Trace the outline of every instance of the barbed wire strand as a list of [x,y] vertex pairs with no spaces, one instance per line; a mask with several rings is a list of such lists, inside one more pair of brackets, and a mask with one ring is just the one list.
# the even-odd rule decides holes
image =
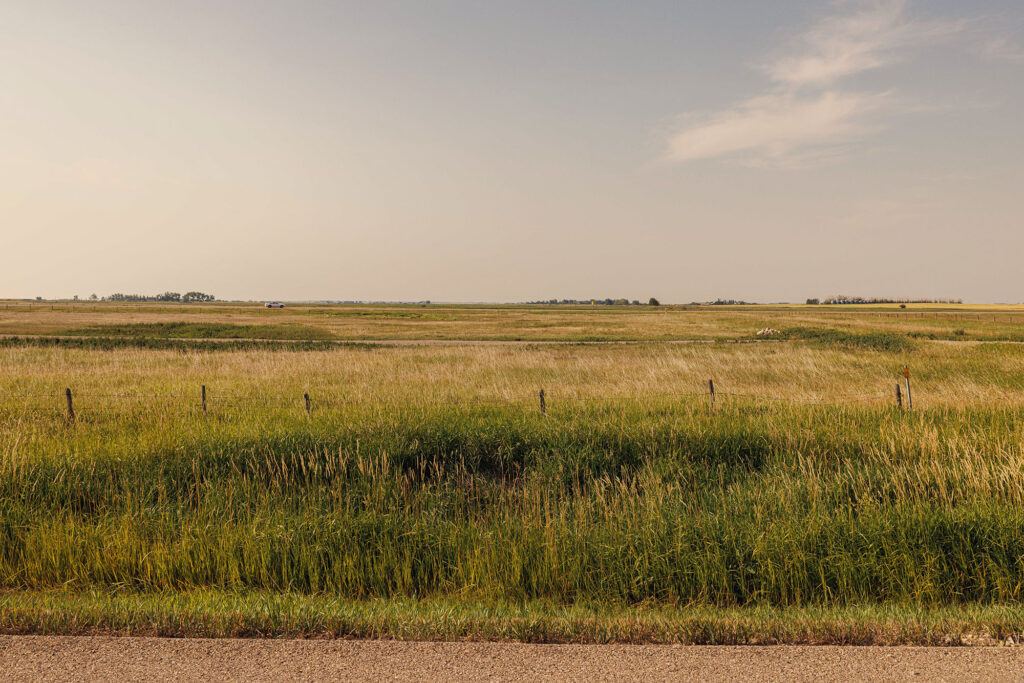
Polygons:
[[[352,407],[394,409],[407,406],[419,409],[431,406],[500,406],[537,409],[539,395],[490,397],[476,396],[437,396],[413,402],[375,397],[355,397],[349,394],[320,393],[308,392],[311,407],[319,411]],[[712,394],[708,391],[653,392],[636,394],[584,395],[576,393],[561,394],[556,390],[545,390],[546,407],[557,411],[561,405],[570,404],[576,409],[595,404],[608,405],[616,403],[691,400],[710,400]],[[829,406],[838,407],[848,404],[862,404],[872,402],[891,402],[893,398],[889,392],[834,394],[824,397],[793,396],[785,397],[715,389],[714,400],[735,400],[787,405]],[[136,401],[144,408],[146,402],[182,402],[190,411],[200,412],[202,404],[202,393],[90,392],[73,392],[76,409],[94,413],[95,406],[88,403],[91,399],[102,399],[105,403]],[[257,405],[295,406],[301,409],[306,401],[303,395],[287,396],[264,393],[218,393],[208,388],[205,397],[207,407],[238,408]],[[46,399],[54,401],[54,405],[41,409],[24,406],[20,412],[64,412],[65,390],[43,393],[22,393],[0,392],[0,400]],[[1007,402],[1020,400],[1006,394],[985,396],[986,402]]]

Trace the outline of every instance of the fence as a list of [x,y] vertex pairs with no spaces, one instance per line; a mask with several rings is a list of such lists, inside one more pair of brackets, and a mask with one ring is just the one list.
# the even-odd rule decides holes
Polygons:
[[[224,407],[291,406],[311,418],[315,410],[332,407],[357,406],[395,406],[394,402],[324,393],[319,395],[308,391],[294,395],[218,393],[212,391],[205,385],[200,385],[194,393],[77,393],[67,386],[62,392],[26,393],[0,393],[0,400],[22,400],[26,402],[25,410],[35,412],[59,410],[72,423],[76,421],[83,404],[89,407],[116,402],[135,402],[141,405],[154,401],[165,401],[206,415]],[[722,390],[710,378],[704,390],[669,392],[646,392],[640,395],[582,396],[576,394],[556,395],[554,403],[549,392],[542,388],[531,398],[444,397],[430,405],[465,406],[487,405],[527,407],[531,404],[545,417],[552,406],[584,402],[601,404],[648,400],[698,400],[706,403],[708,413],[713,415],[721,399],[737,399],[745,401],[787,405],[820,406],[862,405],[873,403],[892,406],[908,411],[913,409],[909,369],[905,368],[902,382],[896,382],[894,391],[853,394],[831,395],[827,398],[788,398]],[[40,401],[48,406],[27,406],[30,401]]]

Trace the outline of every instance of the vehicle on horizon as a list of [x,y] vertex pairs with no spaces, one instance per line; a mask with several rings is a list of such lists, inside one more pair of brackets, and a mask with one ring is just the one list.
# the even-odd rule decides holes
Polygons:
[[272,301],[270,302],[266,302],[265,305],[266,308],[284,308],[285,304],[281,302],[276,302]]

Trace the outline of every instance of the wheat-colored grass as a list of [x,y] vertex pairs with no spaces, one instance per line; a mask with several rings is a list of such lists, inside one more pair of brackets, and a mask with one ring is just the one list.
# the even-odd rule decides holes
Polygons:
[[893,306],[636,307],[503,307],[295,305],[285,309],[267,310],[258,305],[226,304],[203,306],[172,306],[164,304],[82,304],[9,304],[0,307],[0,334],[63,334],[96,328],[176,322],[199,324],[261,326],[280,324],[309,328],[342,340],[531,340],[538,341],[752,339],[761,328],[823,327],[857,331],[887,331],[961,340],[976,339],[1024,339],[1024,311],[1021,307],[961,306],[912,306],[905,310]]
[[[624,625],[641,618],[640,639],[690,642],[705,632],[739,643],[799,632],[798,621],[819,613],[811,641],[851,631],[829,627],[859,605],[875,615],[874,637],[885,642],[885,609],[942,615],[914,623],[894,642],[929,642],[964,629],[1004,634],[1022,623],[1000,607],[1024,600],[1024,359],[1017,344],[932,341],[891,332],[850,313],[844,327],[806,324],[781,340],[758,342],[431,346],[232,349],[211,346],[66,348],[24,343],[0,345],[0,588],[9,592],[0,610],[0,629],[163,629],[177,617],[183,633],[224,635],[262,627],[279,634],[354,633],[425,637],[514,637],[523,624],[502,605],[526,604],[551,639],[626,639]],[[444,604],[499,606],[496,618],[454,628],[444,617]],[[893,394],[903,365],[911,366],[915,411],[897,411]],[[302,619],[275,621],[272,612],[305,605]],[[727,332],[743,310],[706,318]],[[367,604],[396,599],[382,622]],[[77,420],[66,419],[64,389],[72,388]],[[760,610],[771,618],[744,620],[728,610]],[[412,630],[395,627],[403,613],[418,619]],[[207,386],[208,412],[200,410],[200,385]],[[713,412],[707,391],[710,378],[718,390]],[[538,390],[546,391],[547,415],[540,415]],[[270,595],[267,614],[251,600]],[[82,623],[70,618],[77,608],[91,616]],[[242,610],[235,621],[217,609]]]

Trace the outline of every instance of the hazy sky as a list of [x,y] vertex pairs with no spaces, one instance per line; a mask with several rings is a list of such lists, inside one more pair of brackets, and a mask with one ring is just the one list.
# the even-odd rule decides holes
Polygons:
[[503,301],[601,296],[684,302],[721,297],[773,302],[836,294],[957,297],[972,301],[1024,301],[1024,4],[1020,0],[670,1],[414,2],[5,0],[0,7],[0,296],[59,296],[200,289],[224,298]]

